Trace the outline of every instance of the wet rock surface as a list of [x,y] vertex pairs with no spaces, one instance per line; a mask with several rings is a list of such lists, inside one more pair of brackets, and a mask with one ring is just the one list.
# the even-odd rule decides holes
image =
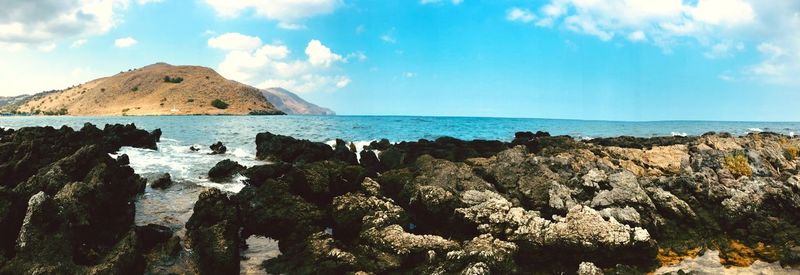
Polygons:
[[172,181],[171,176],[169,173],[165,173],[160,176],[150,184],[151,188],[160,189],[162,189],[167,188],[171,186],[173,182]]
[[[356,152],[338,140],[333,149],[317,143],[264,133],[257,138],[258,157],[276,162],[243,170],[248,185],[240,192],[220,201],[239,216],[223,218],[226,226],[237,223],[240,234],[225,235],[234,229],[214,231],[214,243],[232,246],[254,236],[278,240],[281,254],[264,262],[265,272],[294,274],[343,273],[385,274],[406,273],[443,274],[573,273],[586,274],[650,272],[698,255],[697,251],[711,249],[719,251],[720,266],[747,266],[757,261],[797,264],[796,242],[800,241],[800,202],[797,160],[788,148],[800,145],[800,140],[786,136],[767,134],[734,137],[726,134],[646,139],[625,137],[581,142],[566,136],[525,132],[517,134],[511,143],[488,141],[463,141],[447,138],[398,143],[374,142],[360,152],[360,161],[353,162]],[[737,170],[749,166],[751,175]]]
[[222,182],[230,180],[234,175],[245,169],[245,167],[236,162],[229,159],[224,160],[219,162],[213,167],[209,170],[208,175],[209,179],[214,182]]
[[3,199],[0,208],[0,274],[103,274],[142,273],[147,265],[143,256],[154,244],[163,240],[168,231],[154,235],[151,230],[141,230],[134,225],[134,200],[145,188],[146,181],[128,167],[128,157],[123,155],[114,160],[108,155],[123,146],[131,146],[154,149],[161,134],[160,130],[149,132],[137,129],[134,125],[107,125],[101,130],[88,123],[79,132],[69,128],[33,127],[0,132],[0,195]]
[[217,142],[217,143],[210,145],[209,149],[210,148],[212,152],[209,154],[225,154],[227,151],[227,147],[221,142]]

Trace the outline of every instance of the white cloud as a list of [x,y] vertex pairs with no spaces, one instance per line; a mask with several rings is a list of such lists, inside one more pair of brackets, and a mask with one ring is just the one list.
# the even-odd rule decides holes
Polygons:
[[356,53],[352,53],[348,54],[346,59],[344,60],[348,61],[352,59],[356,59],[358,61],[364,61],[368,59],[368,58],[365,53],[361,52],[354,52]]
[[515,7],[507,11],[506,18],[509,21],[528,23],[536,19],[536,17],[533,13],[526,9],[523,9]]
[[777,78],[781,78],[786,72],[788,66],[783,60],[786,56],[785,50],[782,48],[771,43],[762,43],[756,48],[760,53],[765,56],[765,60],[762,62],[751,67],[750,72],[756,75]]
[[[69,1],[61,0],[26,0],[24,1],[3,1],[0,16],[0,44],[6,45],[5,49],[22,49],[34,46],[52,43],[76,37],[104,34],[118,25],[121,20],[120,11],[127,9],[131,0],[87,0],[79,1],[73,0]],[[141,0],[137,3],[153,2]]]
[[754,18],[754,12],[751,4],[743,0],[699,0],[696,7],[690,8],[689,7],[691,16],[698,21],[715,25],[735,25],[752,22]]
[[336,84],[335,84],[337,88],[344,88],[349,85],[349,83],[352,81],[347,77],[340,77],[336,79]]
[[226,50],[253,50],[261,46],[263,41],[258,37],[249,36],[233,32],[235,33],[227,33],[214,37],[210,38],[207,43],[209,47],[214,48]]
[[736,81],[736,78],[727,74],[721,74],[717,76],[719,77],[718,78],[722,80],[730,82],[735,81]]
[[713,59],[725,58],[733,56],[734,52],[744,50],[744,45],[740,42],[735,44],[730,41],[720,42],[715,44],[711,46],[709,51],[705,52],[704,55],[706,58]]
[[[711,59],[731,58],[746,52],[747,45],[760,45],[761,61],[746,67],[734,68],[726,75],[736,79],[757,79],[777,83],[800,85],[800,78],[788,77],[794,75],[800,75],[800,1],[770,0],[599,0],[550,0],[539,7],[531,7],[531,15],[527,16],[525,7],[519,7],[517,11],[511,10],[505,15],[507,20],[530,23],[545,28],[565,29],[573,32],[594,36],[603,41],[610,41],[624,38],[632,42],[647,42],[659,47],[665,52],[671,52],[673,47],[698,44],[704,57]],[[781,49],[783,54],[777,58],[775,54],[776,49]]]
[[289,30],[297,30],[306,29],[306,26],[301,24],[292,23],[284,22],[279,22],[278,27],[282,29]]
[[300,26],[295,23],[303,19],[315,16],[329,14],[335,11],[335,9],[342,5],[342,0],[271,0],[267,1],[261,0],[205,0],[206,3],[212,7],[219,16],[231,18],[239,16],[246,12],[251,12],[256,16],[279,21],[284,23],[283,27],[290,26]]
[[119,38],[114,41],[114,46],[118,48],[126,48],[131,47],[137,44],[139,42],[138,41],[131,37],[127,37],[123,38]]
[[[351,80],[348,76],[336,73],[338,69],[334,64],[347,62],[347,58],[334,52],[318,40],[310,40],[306,47],[304,59],[290,59],[291,50],[286,46],[277,44],[265,44],[255,48],[247,47],[215,47],[227,51],[225,58],[218,66],[219,72],[225,77],[261,88],[281,87],[299,93],[323,91],[329,92],[344,88],[350,84]],[[359,53],[355,53],[347,56],[358,58]],[[213,44],[209,39],[209,47]]]
[[380,39],[385,42],[388,43],[393,44],[397,42],[395,38],[391,35],[389,34],[385,34],[381,36],[380,35]]
[[328,67],[335,62],[341,61],[343,60],[342,56],[334,53],[329,48],[325,46],[318,40],[315,39],[310,41],[305,51],[309,59],[310,64],[315,66]]
[[52,43],[49,43],[38,46],[38,50],[42,52],[50,52],[54,50],[57,46],[56,44],[51,42]]
[[635,42],[646,41],[647,39],[647,38],[644,32],[639,30],[640,31],[636,31],[632,32],[627,36],[628,40]]
[[290,54],[290,50],[286,46],[282,45],[268,45],[270,44],[266,45],[255,51],[255,56],[263,56],[267,58],[277,60],[281,60],[285,58]]
[[420,0],[420,4],[426,5],[429,4],[438,4],[448,2],[452,3],[454,5],[458,5],[464,2],[462,1],[464,0]]
[[71,45],[72,48],[79,48],[83,46],[87,41],[87,39],[80,39],[73,41]]

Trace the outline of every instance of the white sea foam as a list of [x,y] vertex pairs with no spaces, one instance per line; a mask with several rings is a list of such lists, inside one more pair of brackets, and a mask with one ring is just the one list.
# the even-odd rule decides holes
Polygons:
[[216,188],[228,192],[237,193],[241,191],[245,186],[244,182],[247,178],[241,175],[237,174],[231,182],[225,183],[218,183],[212,182],[206,178],[195,180],[195,183],[200,186]]
[[688,136],[688,134],[684,132],[680,133],[682,132],[671,132],[671,136],[675,136],[686,137]]
[[789,134],[787,134],[791,137],[794,137],[795,136],[795,132],[789,132]]
[[244,159],[254,159],[257,157],[243,148],[235,148],[229,152],[231,154],[236,157]]
[[765,131],[759,128],[748,128],[748,131],[751,132],[759,133]]
[[244,187],[243,176],[238,176],[229,182],[225,183],[215,183],[210,181],[207,176],[207,172],[217,163],[225,159],[230,159],[248,167],[265,164],[265,162],[256,159],[254,153],[250,152],[243,148],[234,148],[225,154],[217,155],[210,155],[211,150],[202,146],[194,145],[199,151],[193,151],[189,149],[192,145],[182,144],[178,140],[162,138],[158,145],[158,150],[153,150],[129,147],[123,147],[117,154],[111,154],[112,158],[124,154],[129,155],[130,165],[136,173],[146,176],[156,174],[169,173],[174,181],[186,181],[202,186],[217,188],[229,192],[238,192]]

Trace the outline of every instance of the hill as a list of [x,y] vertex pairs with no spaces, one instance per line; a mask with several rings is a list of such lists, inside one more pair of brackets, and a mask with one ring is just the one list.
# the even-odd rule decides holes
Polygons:
[[261,90],[264,97],[270,102],[279,110],[288,114],[307,115],[335,115],[335,112],[330,109],[319,106],[304,100],[297,95],[282,88],[271,88],[267,89]]
[[259,89],[234,81],[226,79],[210,68],[195,66],[175,66],[164,63],[157,63],[142,68],[121,72],[113,76],[98,79],[63,90],[40,93],[30,97],[10,111],[35,114],[106,115],[168,115],[227,114],[231,115],[254,114],[283,114],[264,97]]

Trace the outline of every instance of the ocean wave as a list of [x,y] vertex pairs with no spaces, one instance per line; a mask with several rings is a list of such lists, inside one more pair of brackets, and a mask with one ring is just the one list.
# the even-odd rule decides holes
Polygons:
[[[211,155],[211,150],[204,146],[183,144],[178,140],[163,140],[158,143],[158,150],[153,150],[130,147],[123,147],[116,153],[109,155],[115,158],[122,154],[126,154],[130,159],[130,166],[138,174],[151,178],[158,174],[169,173],[174,181],[184,181],[207,187],[211,187],[230,192],[238,192],[244,187],[243,176],[238,176],[230,182],[224,183],[213,183],[207,177],[207,172],[219,162],[225,159],[230,159],[248,167],[265,164],[266,162],[258,160],[253,153],[243,148],[232,148],[227,154]],[[198,147],[201,151],[191,151],[190,146]]]
[[235,148],[232,150],[230,150],[230,154],[236,157],[244,159],[254,159],[257,157],[250,152],[242,148]]
[[748,132],[753,132],[758,133],[763,132],[765,131],[759,128],[748,128],[748,130],[747,128]]
[[684,132],[680,133],[682,132],[671,132],[671,136],[687,137],[688,135],[688,134]]
[[194,183],[201,186],[215,188],[224,191],[233,193],[237,193],[241,191],[245,186],[244,182],[247,178],[241,175],[237,174],[231,182],[223,183],[218,183],[212,182],[206,178],[202,179],[199,179]]

